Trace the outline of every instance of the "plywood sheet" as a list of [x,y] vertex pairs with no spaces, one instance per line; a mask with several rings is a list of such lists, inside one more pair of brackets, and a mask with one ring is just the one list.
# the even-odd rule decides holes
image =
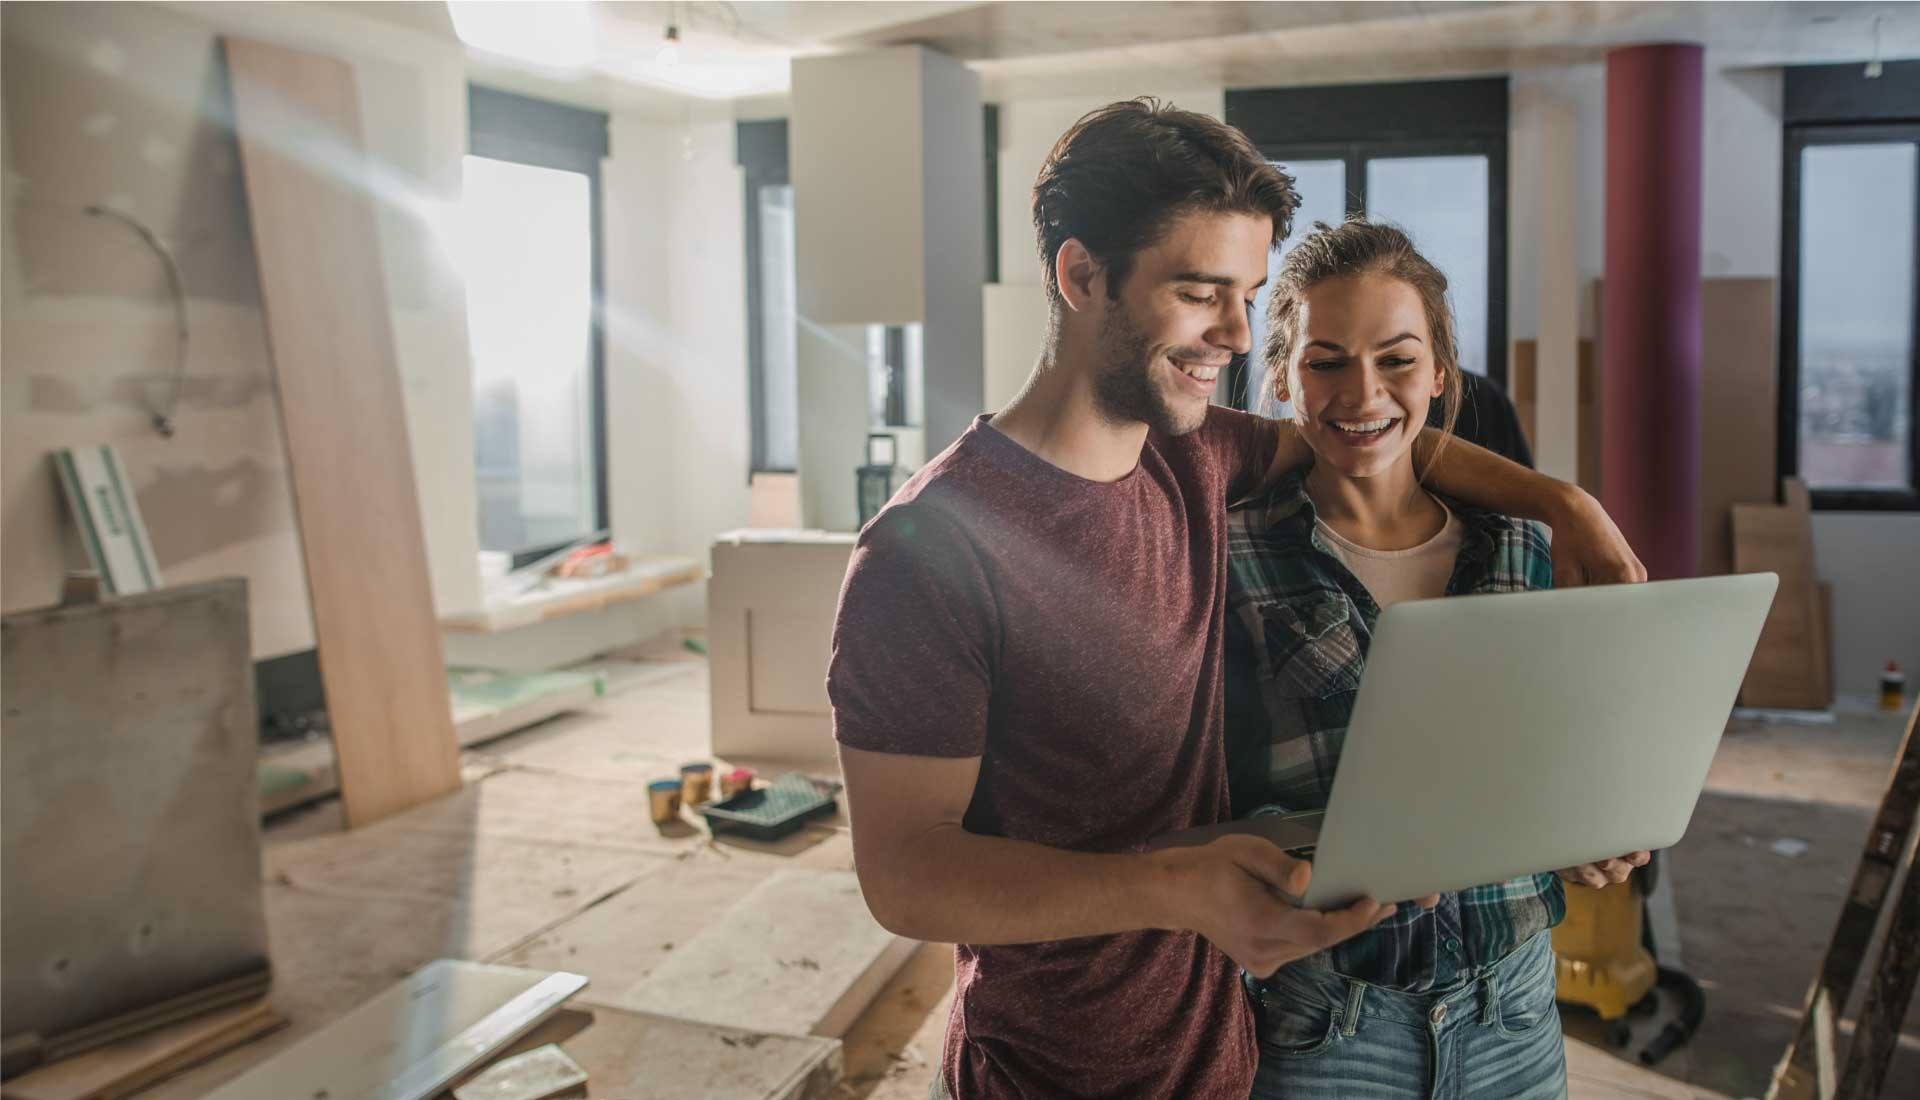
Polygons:
[[1771,279],[1704,279],[1701,289],[1703,340],[1700,439],[1700,575],[1721,575],[1734,571],[1730,509],[1735,502],[1768,504],[1774,497],[1777,457],[1777,381],[1775,281]]
[[853,872],[792,871],[778,872],[738,900],[715,924],[656,966],[648,976],[612,1000],[621,1007],[758,1032],[840,1037],[917,945],[882,929],[870,916]]
[[349,824],[358,826],[453,790],[460,785],[456,740],[444,685],[441,645],[430,590],[423,532],[370,187],[375,177],[362,135],[354,73],[343,61],[231,36],[224,40],[250,215],[322,671],[336,748],[341,793]]

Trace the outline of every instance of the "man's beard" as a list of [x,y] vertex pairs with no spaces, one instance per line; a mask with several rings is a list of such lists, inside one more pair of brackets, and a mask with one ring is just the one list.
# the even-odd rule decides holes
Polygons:
[[1175,410],[1152,378],[1153,351],[1145,335],[1132,322],[1125,309],[1116,302],[1110,308],[1099,335],[1099,367],[1094,377],[1093,395],[1097,411],[1111,423],[1145,423],[1150,430],[1171,436],[1183,435],[1198,429],[1205,420],[1205,407],[1189,415]]

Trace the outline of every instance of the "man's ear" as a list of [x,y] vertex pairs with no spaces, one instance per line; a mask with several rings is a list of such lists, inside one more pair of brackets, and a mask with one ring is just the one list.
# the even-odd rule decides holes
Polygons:
[[1054,260],[1056,281],[1066,306],[1077,312],[1085,309],[1095,295],[1104,273],[1103,267],[1081,242],[1074,238],[1069,238],[1060,245]]

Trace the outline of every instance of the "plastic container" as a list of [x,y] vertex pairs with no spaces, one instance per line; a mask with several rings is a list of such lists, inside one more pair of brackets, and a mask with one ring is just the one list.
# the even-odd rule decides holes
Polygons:
[[802,774],[790,773],[779,777],[766,787],[742,792],[724,801],[704,807],[700,811],[715,834],[729,833],[757,840],[776,840],[800,829],[808,820],[834,812],[839,784],[818,782]]

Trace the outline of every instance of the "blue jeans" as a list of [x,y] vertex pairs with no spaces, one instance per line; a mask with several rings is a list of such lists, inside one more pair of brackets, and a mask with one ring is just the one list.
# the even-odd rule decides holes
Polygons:
[[1298,965],[1284,968],[1255,995],[1260,1035],[1260,1060],[1252,1100],[1397,1100],[1410,1097],[1437,1100],[1563,1100],[1567,1095],[1564,1043],[1555,998],[1555,966],[1548,933],[1542,932],[1495,964],[1450,989],[1421,994],[1404,993]]

